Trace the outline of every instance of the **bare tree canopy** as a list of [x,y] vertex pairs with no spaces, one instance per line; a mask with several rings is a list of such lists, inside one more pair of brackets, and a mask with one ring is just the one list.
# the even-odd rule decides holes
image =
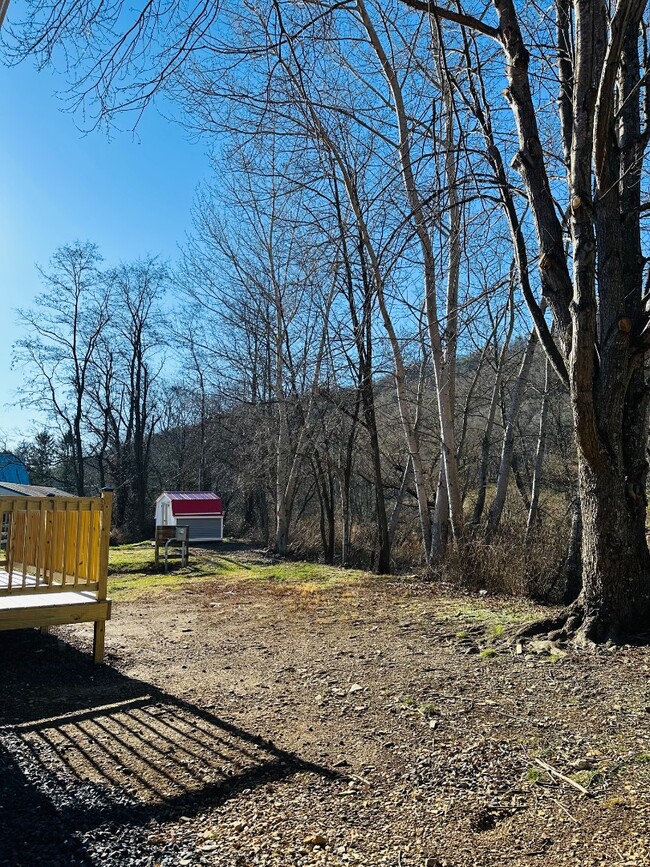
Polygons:
[[[139,114],[159,92],[175,100],[187,124],[216,142],[215,154],[238,164],[251,196],[237,203],[265,265],[214,226],[213,239],[236,280],[248,284],[241,296],[247,312],[267,325],[269,384],[279,410],[275,467],[277,545],[284,550],[298,472],[316,433],[314,393],[344,357],[359,378],[371,376],[362,335],[368,302],[392,382],[405,461],[398,472],[400,499],[412,479],[424,560],[431,565],[453,545],[460,550],[481,526],[498,408],[503,430],[494,501],[489,506],[486,534],[491,539],[500,521],[512,475],[529,513],[538,509],[533,479],[523,480],[514,442],[539,343],[571,404],[582,534],[582,594],[549,629],[556,634],[598,641],[650,627],[650,555],[645,535],[647,474],[648,354],[650,347],[646,218],[650,210],[646,155],[650,132],[646,0],[555,0],[549,8],[507,0],[447,5],[410,0],[384,5],[370,0],[291,3],[274,0],[255,5],[150,3],[134,10],[122,3],[67,1],[28,3],[24,22],[12,24],[6,41],[10,58],[65,65],[77,96],[101,123],[124,111]],[[284,282],[277,277],[277,235],[271,224],[291,201],[283,238],[302,239],[298,261],[319,276],[305,287],[303,314],[317,298],[318,317],[309,321],[315,352],[298,382]],[[458,361],[481,332],[489,335],[481,351],[481,371],[493,356],[479,469],[471,480],[463,472],[469,429],[459,410]],[[531,323],[518,321],[517,334],[530,333],[511,390],[504,392],[505,336],[516,287]],[[324,521],[331,510],[332,454],[321,445],[309,456]],[[329,318],[352,325],[351,340],[330,340]],[[373,399],[360,388],[358,395],[371,438]],[[467,529],[464,499],[478,477],[478,497]],[[193,297],[202,304],[210,294],[196,285]],[[379,532],[388,551],[386,514]],[[472,384],[465,406],[477,396]],[[376,467],[374,485],[384,484]]]

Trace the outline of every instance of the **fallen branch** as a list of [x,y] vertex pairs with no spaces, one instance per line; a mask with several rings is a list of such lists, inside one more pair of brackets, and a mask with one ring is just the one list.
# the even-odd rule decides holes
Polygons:
[[584,787],[569,777],[563,774],[544,761],[536,757],[535,763],[549,773],[578,790],[583,794],[587,796],[591,796],[591,793]]
[[[567,816],[570,820],[576,824],[579,824],[578,819],[556,798],[547,791],[541,790],[544,796],[554,802]],[[532,853],[526,853],[529,854],[534,854]]]
[[372,788],[372,782],[358,775],[354,774],[346,774],[349,780],[357,781],[371,788]]

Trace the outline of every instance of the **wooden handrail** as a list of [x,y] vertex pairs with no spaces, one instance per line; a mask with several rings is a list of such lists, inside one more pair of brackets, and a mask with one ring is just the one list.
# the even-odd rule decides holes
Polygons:
[[112,492],[106,490],[100,497],[88,498],[62,497],[0,497],[0,517],[6,529],[5,549],[0,568],[7,572],[5,580],[0,583],[0,595],[31,593],[36,589],[41,591],[80,590],[96,590],[100,599],[107,599],[108,551],[112,505]]
[[0,497],[0,558],[0,630],[36,627],[47,629],[52,625],[85,622],[94,622],[93,657],[97,664],[104,660],[105,625],[111,614],[111,602],[107,597],[108,560],[112,505],[112,491],[106,489],[99,498],[55,497]]

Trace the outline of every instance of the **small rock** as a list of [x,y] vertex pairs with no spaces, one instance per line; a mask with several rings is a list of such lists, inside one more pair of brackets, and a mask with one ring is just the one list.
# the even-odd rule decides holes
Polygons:
[[322,834],[319,833],[307,836],[303,841],[303,844],[307,846],[324,848],[327,844],[327,838]]
[[202,852],[211,852],[217,849],[217,844],[213,841],[207,841],[199,847]]
[[548,640],[534,640],[529,643],[528,648],[532,653],[543,655],[550,655],[553,651],[553,647],[552,643]]
[[588,771],[594,769],[595,765],[594,761],[590,759],[579,759],[581,760],[576,760],[570,763],[571,768],[576,771]]

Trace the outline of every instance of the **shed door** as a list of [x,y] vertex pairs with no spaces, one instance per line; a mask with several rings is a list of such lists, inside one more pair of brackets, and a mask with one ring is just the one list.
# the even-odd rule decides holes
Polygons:
[[201,541],[221,541],[223,536],[222,517],[218,516],[201,518],[186,516],[178,516],[178,523],[189,527],[190,535],[189,543]]

